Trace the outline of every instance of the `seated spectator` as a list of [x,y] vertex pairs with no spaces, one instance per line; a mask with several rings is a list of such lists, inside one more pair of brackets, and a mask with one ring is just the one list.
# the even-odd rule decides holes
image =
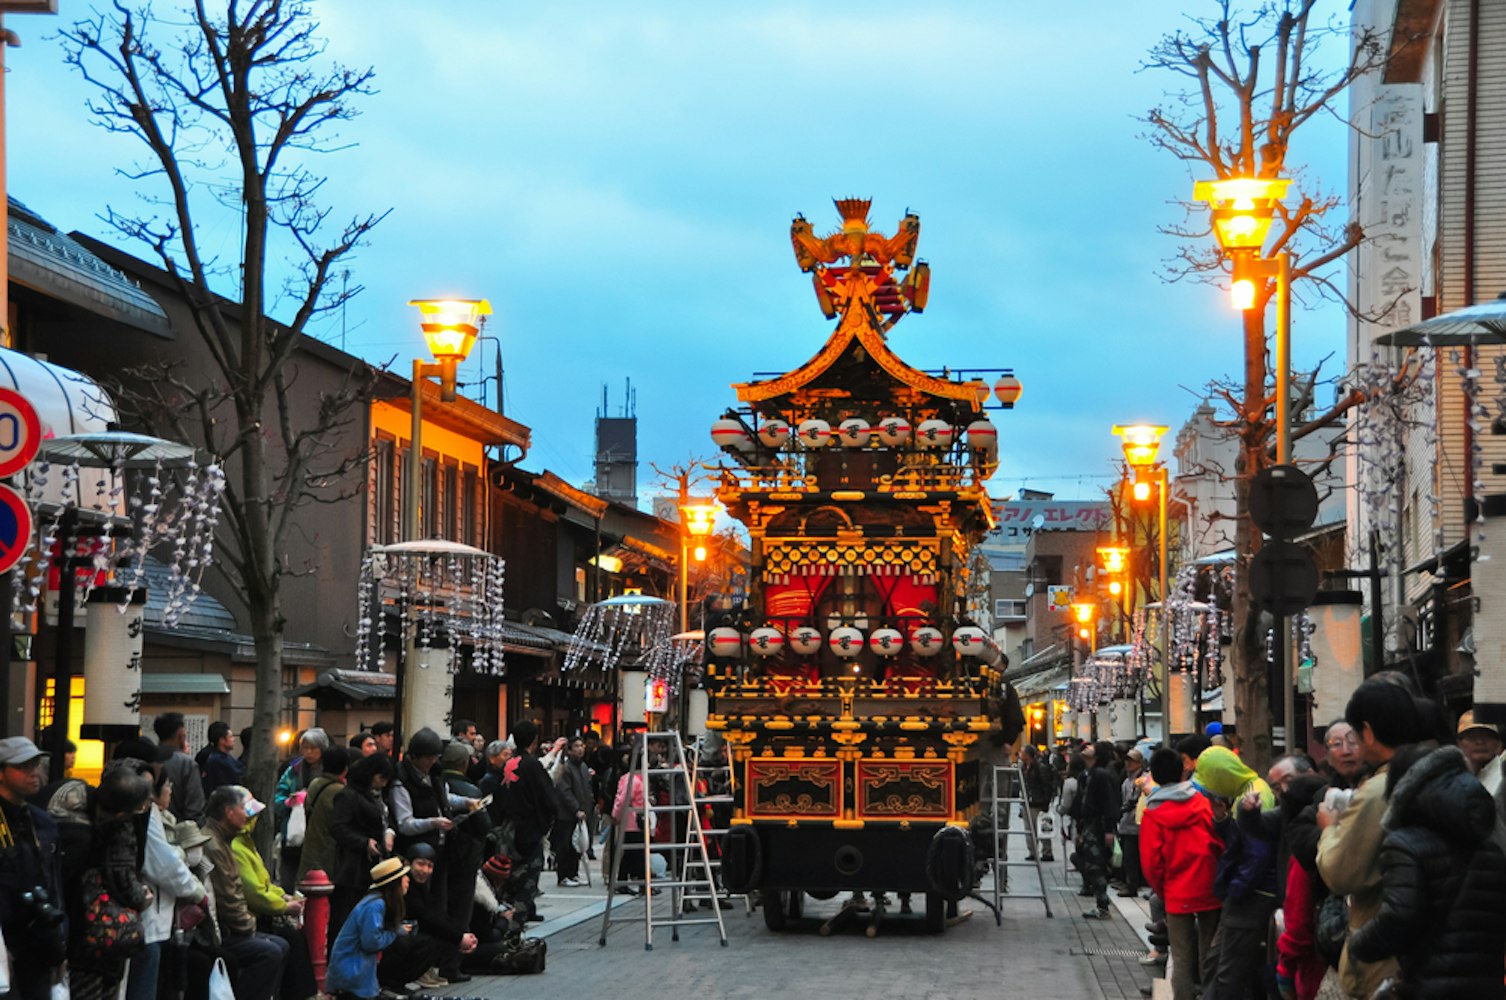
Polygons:
[[256,919],[250,910],[234,849],[235,839],[265,807],[240,785],[223,785],[211,792],[206,805],[209,840],[205,846],[205,855],[213,867],[210,875],[219,932],[224,948],[234,956],[240,967],[234,984],[237,1000],[269,1000],[282,996],[279,990],[291,948],[285,938],[258,932]]
[[325,983],[328,992],[341,1000],[374,1000],[382,994],[378,982],[378,967],[381,953],[392,946],[403,932],[404,898],[408,885],[409,868],[398,858],[386,858],[369,870],[369,891],[357,904],[342,927],[332,947]]
[[1399,961],[1399,985],[1394,995],[1424,1000],[1502,997],[1506,942],[1506,859],[1492,841],[1497,813],[1490,795],[1469,772],[1465,754],[1453,746],[1433,750],[1420,745],[1403,748],[1391,758],[1386,778],[1387,802],[1383,823],[1385,834],[1380,853],[1381,891],[1377,913],[1348,936],[1347,955],[1360,962]]
[[462,957],[475,950],[478,938],[468,930],[467,924],[455,924],[446,911],[444,902],[434,890],[435,852],[428,844],[414,844],[409,862],[411,870],[404,899],[404,915],[415,924],[415,934],[399,939],[382,957],[378,971],[378,979],[385,988],[398,990],[411,981],[424,989],[450,985],[450,980],[439,972],[439,967],[451,965],[458,967]]

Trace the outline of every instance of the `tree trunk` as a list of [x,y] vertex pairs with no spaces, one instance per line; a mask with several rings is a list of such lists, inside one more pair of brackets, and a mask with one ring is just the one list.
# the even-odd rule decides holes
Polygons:
[[1226,679],[1226,693],[1232,680],[1236,723],[1243,759],[1262,775],[1270,763],[1272,749],[1268,673],[1260,615],[1250,591],[1250,563],[1262,540],[1249,518],[1250,479],[1266,464],[1266,442],[1271,426],[1266,417],[1266,351],[1264,308],[1247,310],[1244,315],[1245,355],[1244,378],[1244,412],[1239,433],[1239,448],[1235,471],[1235,571],[1233,601],[1233,640],[1230,675]]

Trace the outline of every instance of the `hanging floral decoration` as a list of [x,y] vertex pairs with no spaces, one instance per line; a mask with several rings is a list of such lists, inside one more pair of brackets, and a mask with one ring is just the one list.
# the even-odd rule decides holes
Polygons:
[[[389,638],[401,644],[411,638],[418,649],[445,647],[470,651],[469,666],[476,672],[500,675],[504,672],[504,639],[503,590],[506,562],[500,557],[472,547],[441,541],[424,541],[372,548],[363,561],[357,591],[359,610],[355,660],[360,669],[375,669]],[[451,670],[458,670],[463,657],[457,656],[451,661]]]
[[[627,595],[604,600],[588,607],[566,649],[563,671],[567,674],[594,665],[609,673],[625,663],[632,663],[651,654],[659,647],[671,648],[677,610],[675,605],[663,599],[638,595]],[[650,666],[657,664],[661,676],[668,678],[672,656],[662,651]]]
[[65,542],[60,536],[65,514],[73,513],[80,528],[72,542],[75,556],[91,560],[87,571],[75,573],[75,603],[81,608],[94,588],[107,585],[123,588],[122,613],[146,584],[147,557],[166,564],[167,592],[161,595],[163,626],[175,626],[200,595],[203,572],[212,564],[215,533],[219,523],[221,501],[226,485],[222,467],[189,457],[179,461],[160,460],[146,464],[97,465],[81,459],[53,462],[40,457],[26,470],[24,495],[36,515],[35,557],[22,565],[13,578],[13,607],[25,613],[34,613]]
[[1233,564],[1219,565],[1191,565],[1179,570],[1163,608],[1138,608],[1132,617],[1130,649],[1125,657],[1126,675],[1134,683],[1127,689],[1123,683],[1101,686],[1099,693],[1105,703],[1115,697],[1134,697],[1157,671],[1162,628],[1169,628],[1167,650],[1171,669],[1193,677],[1200,668],[1203,690],[1217,688],[1223,684],[1224,648],[1232,637],[1232,615],[1221,607],[1228,604],[1233,585]]

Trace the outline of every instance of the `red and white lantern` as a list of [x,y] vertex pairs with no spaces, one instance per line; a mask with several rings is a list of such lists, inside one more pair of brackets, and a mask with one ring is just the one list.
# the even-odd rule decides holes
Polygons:
[[814,655],[820,651],[823,640],[821,632],[812,626],[799,626],[790,632],[788,639],[788,645],[797,655],[808,656]]
[[882,444],[889,447],[898,447],[907,443],[910,436],[910,424],[904,417],[890,416],[882,419],[878,426],[878,435]]
[[711,429],[712,440],[719,448],[740,451],[749,451],[753,447],[751,437],[748,431],[740,421],[729,417],[724,417],[713,422]]
[[868,446],[873,433],[869,424],[865,419],[853,417],[843,420],[839,426],[839,441],[842,446],[852,448],[862,448]]
[[712,629],[706,638],[706,648],[714,658],[734,658],[741,655],[743,643],[743,636],[737,629],[725,626]]
[[768,657],[778,655],[785,647],[785,636],[778,628],[765,626],[753,630],[749,636],[749,648],[754,655],[761,657]]
[[904,646],[904,638],[898,630],[886,627],[875,630],[869,638],[869,649],[880,657],[892,657],[897,655]]
[[959,656],[974,657],[982,657],[987,645],[988,637],[982,629],[976,626],[963,626],[958,628],[953,632],[952,643],[954,650]]
[[928,658],[936,656],[941,650],[945,642],[944,634],[939,630],[933,627],[926,626],[917,629],[911,634],[910,643],[911,650],[918,656]]
[[827,421],[817,418],[813,418],[804,421],[799,425],[796,435],[801,445],[807,448],[820,448],[830,444],[832,437],[831,427]]
[[785,447],[789,442],[792,432],[789,423],[781,419],[776,418],[763,422],[758,431],[758,435],[762,444],[771,449],[777,449]]
[[990,421],[985,419],[980,419],[969,424],[966,430],[966,440],[970,450],[992,456],[998,453],[998,434],[996,426]]
[[835,655],[844,659],[852,659],[857,657],[863,649],[865,644],[863,633],[859,629],[849,626],[842,626],[832,631],[828,638],[828,646]]
[[954,429],[950,424],[943,420],[934,418],[923,421],[917,430],[917,442],[923,449],[944,449],[952,444]]

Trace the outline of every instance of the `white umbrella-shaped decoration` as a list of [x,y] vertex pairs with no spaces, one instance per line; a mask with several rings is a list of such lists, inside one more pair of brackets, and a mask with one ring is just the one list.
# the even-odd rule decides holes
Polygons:
[[674,633],[676,605],[664,599],[639,595],[623,595],[593,604],[587,609],[566,650],[563,669],[566,673],[598,662],[605,671],[615,671],[628,653],[648,652],[662,641],[667,641]]

